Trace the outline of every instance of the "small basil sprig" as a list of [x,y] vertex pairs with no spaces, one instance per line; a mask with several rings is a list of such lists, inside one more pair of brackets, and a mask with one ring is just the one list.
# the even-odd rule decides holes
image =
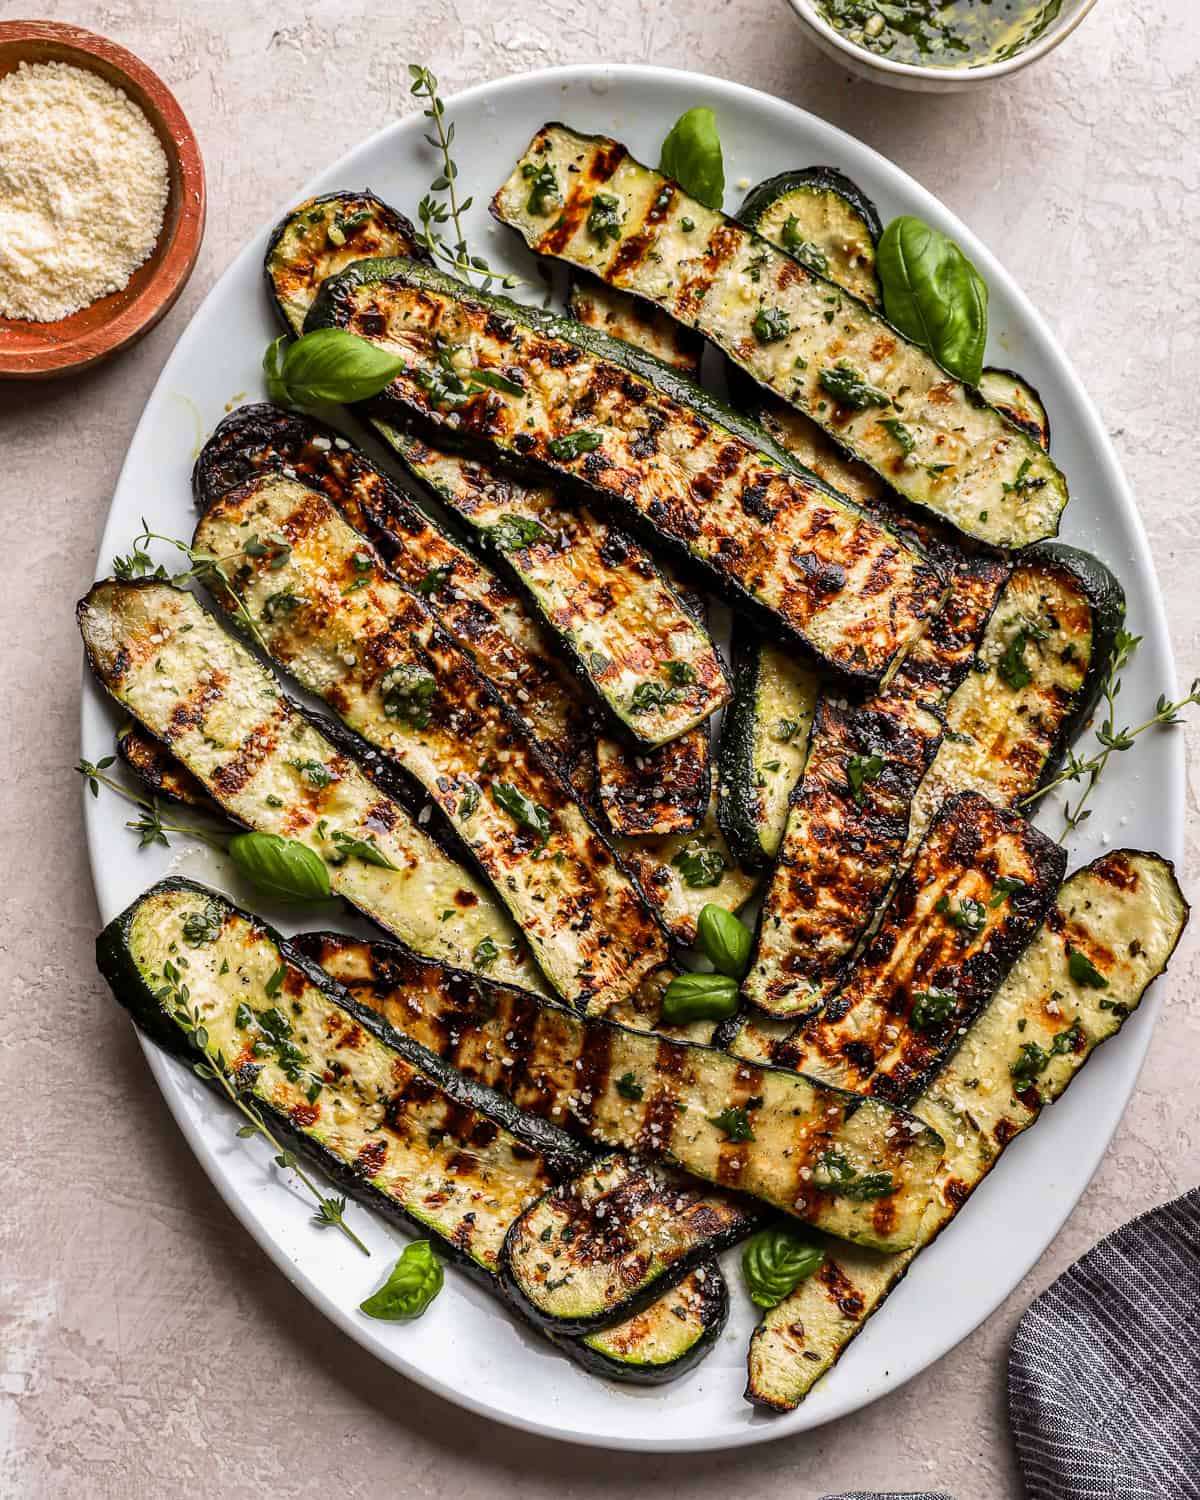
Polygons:
[[743,1275],[751,1300],[761,1308],[770,1309],[782,1302],[800,1282],[815,1273],[825,1260],[825,1253],[820,1247],[790,1229],[780,1225],[762,1230],[745,1245],[742,1258]]
[[284,334],[269,344],[263,358],[263,370],[270,398],[278,404],[304,407],[356,402],[377,395],[406,368],[404,358],[385,352],[367,340],[340,328],[317,329],[290,343]]
[[738,985],[735,979],[720,974],[686,973],[672,979],[664,994],[661,1012],[663,1020],[671,1024],[682,1024],[701,1019],[722,1020],[734,1014],[738,1004]]
[[905,336],[929,352],[950,373],[972,386],[979,383],[987,337],[988,287],[955,242],[914,216],[902,216],[888,225],[877,247],[877,264],[886,316]]
[[723,202],[725,181],[722,147],[714,113],[708,107],[694,107],[683,114],[676,122],[663,142],[660,160],[660,171],[677,182],[692,197],[711,209],[720,210]]
[[228,846],[229,852],[241,872],[256,886],[280,901],[299,902],[330,899],[331,891],[327,868],[318,855],[303,843],[275,834],[250,832],[233,836]]
[[399,1258],[384,1284],[374,1293],[360,1304],[360,1311],[377,1320],[404,1321],[420,1317],[441,1290],[444,1280],[443,1267],[434,1254],[429,1240],[419,1240],[409,1244]]
[[718,974],[737,980],[745,974],[752,950],[752,933],[743,923],[725,909],[709,902],[703,908],[697,922],[697,947],[710,961]]

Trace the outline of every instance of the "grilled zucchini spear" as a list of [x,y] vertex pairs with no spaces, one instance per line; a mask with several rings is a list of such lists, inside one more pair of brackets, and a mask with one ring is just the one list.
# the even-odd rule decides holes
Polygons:
[[831,1245],[825,1265],[766,1315],[750,1343],[747,1399],[774,1410],[791,1411],[834,1363],[903,1276],[915,1255],[942,1231],[989,1172],[1012,1139],[1035,1123],[1042,1108],[1060,1097],[1097,1045],[1117,1033],[1156,977],[1164,971],[1187,922],[1188,909],[1169,863],[1156,855],[1121,850],[1106,854],[1067,879],[1043,928],[1019,960],[989,1006],[971,1026],[948,1066],[927,1084],[912,1108],[944,1135],[948,1151],[915,1246],[900,1256]]
[[[913,503],[929,509],[968,535],[1001,547],[1021,547],[1055,533],[1068,496],[1064,477],[1041,448],[857,298],[744,226],[688,197],[676,184],[634,160],[618,142],[551,124],[542,127],[493,201],[493,212],[539,253],[553,255],[644,298],[709,338],[752,378],[807,414]],[[613,203],[604,220],[618,230],[596,233],[595,210],[600,195]]]
[[[282,694],[274,678],[186,592],[157,581],[120,582],[98,582],[77,608],[78,620],[89,662],[101,685],[188,770],[222,811],[244,827],[301,841],[327,864],[331,888],[418,953],[466,969],[485,954],[496,976],[541,992],[545,985],[513,923],[483,881],[446,855],[397,802],[380,792],[355,761],[340,751]],[[365,849],[372,862],[345,850]]]
[[[472,290],[413,261],[360,262],[323,284],[305,327],[344,327],[405,358],[407,367],[376,402],[377,413],[416,417],[542,472],[574,482],[575,489],[622,513],[704,569],[711,583],[748,608],[756,608],[812,650],[849,674],[876,679],[921,630],[942,601],[943,585],[935,569],[895,535],[789,467],[751,427],[684,377],[626,344],[561,317]],[[477,370],[496,372],[519,391],[469,383]],[[448,400],[444,389],[447,361],[467,393]]]
[[[634,739],[652,746],[675,738],[714,712],[729,696],[724,674],[707,633],[688,616],[647,551],[583,511],[566,508],[545,487],[530,487],[390,428],[382,432],[413,476],[468,527],[479,546],[491,553],[525,593],[535,611],[615,718]],[[306,204],[280,222],[271,241],[265,268],[278,311],[289,330],[298,334],[322,279],[365,255],[347,253],[342,245],[315,246],[325,223],[356,219],[361,210],[353,194],[336,214],[333,195],[321,202],[324,216],[315,231],[309,228],[313,207]],[[402,536],[392,535],[413,553],[407,567],[442,576],[447,566],[446,543],[424,518],[417,528],[393,505]],[[490,579],[498,595],[505,586],[478,562],[473,580],[463,562],[456,560],[455,572],[473,584],[464,610],[461,585],[444,585],[443,598],[459,599],[459,617],[476,613],[481,580]],[[399,234],[366,254],[413,255]],[[526,617],[520,621],[525,638],[538,630]],[[517,611],[506,604],[510,636]]]
[[[943,1149],[936,1133],[913,1125],[906,1111],[783,1071],[750,1065],[711,1048],[630,1029],[601,1018],[588,1018],[484,977],[464,982],[464,1010],[470,1014],[469,1027],[418,1000],[414,1020],[410,960],[373,944],[367,955],[350,953],[334,971],[346,977],[349,964],[386,975],[393,956],[398,962],[386,1015],[419,1041],[428,1027],[451,1033],[450,1061],[465,1074],[507,1095],[522,1110],[551,1120],[573,1136],[666,1163],[718,1188],[737,1190],[857,1243],[904,1243],[924,1209],[925,1188]],[[835,1159],[854,1175],[821,1187],[823,1165]]]
[[287,478],[262,477],[221,497],[201,516],[195,546],[212,555],[243,560],[237,572],[238,601],[217,584],[213,595],[229,611],[249,610],[265,649],[307,689],[328,702],[347,726],[404,769],[444,813],[517,923],[553,988],[570,1002],[599,1012],[629,994],[668,957],[665,938],[639,893],[519,720],[508,712],[421,601],[388,574],[379,555],[321,494]]
[[[303,1149],[337,1182],[386,1216],[436,1236],[441,1254],[495,1290],[504,1234],[525,1204],[586,1162],[586,1152],[546,1122],[521,1115],[508,1101],[458,1076],[432,1053],[393,1030],[269,928],[203,887],[175,878],[152,888],[104,930],[97,943],[98,964],[116,997],[153,1040],[192,1063],[225,1066],[239,1091],[276,1131]],[[566,1353],[596,1374],[657,1383],[684,1373],[709,1349],[725,1320],[720,1272],[712,1265],[633,1319],[581,1341],[556,1340]]]

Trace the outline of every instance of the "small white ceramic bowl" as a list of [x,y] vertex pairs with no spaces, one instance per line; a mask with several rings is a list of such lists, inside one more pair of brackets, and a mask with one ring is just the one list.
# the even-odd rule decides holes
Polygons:
[[1035,42],[1005,61],[971,68],[933,67],[894,61],[850,41],[819,14],[815,0],[788,0],[817,46],[856,75],[877,83],[917,92],[954,92],[966,90],[980,84],[1012,75],[1050,53],[1077,27],[1096,4],[1096,0],[1064,0],[1060,15]]

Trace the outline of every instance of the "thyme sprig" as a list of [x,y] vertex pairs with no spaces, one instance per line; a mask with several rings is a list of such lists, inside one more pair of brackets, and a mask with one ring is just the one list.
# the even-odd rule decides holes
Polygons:
[[1150,729],[1180,723],[1183,709],[1200,703],[1200,678],[1193,680],[1188,694],[1176,701],[1170,701],[1164,693],[1159,695],[1153,715],[1133,726],[1117,727],[1117,702],[1122,686],[1121,674],[1143,638],[1120,629],[1117,634],[1113,657],[1103,685],[1104,717],[1095,734],[1101,749],[1088,756],[1080,756],[1073,748],[1068,750],[1064,767],[1053,779],[1023,800],[1021,806],[1028,809],[1059,787],[1071,783],[1083,783],[1082,791],[1073,805],[1068,801],[1063,813],[1064,825],[1059,837],[1060,842],[1077,829],[1092,815],[1086,805],[1112,756],[1129,750],[1140,736]]
[[[460,202],[457,189],[458,167],[451,154],[455,131],[454,123],[446,120],[437,77],[428,66],[410,63],[411,94],[426,103],[423,113],[432,123],[434,133],[424,137],[427,143],[441,154],[442,170],[418,205],[421,242],[433,257],[446,263],[457,277],[470,284],[476,275],[482,276],[481,290],[487,291],[495,279],[507,290],[521,284],[518,278],[495,271],[482,256],[469,252],[461,217],[471,208],[473,198],[469,196]],[[441,230],[448,224],[453,224],[453,239],[449,244]]]
[[230,1101],[246,1120],[236,1133],[241,1138],[260,1136],[275,1150],[274,1164],[282,1170],[291,1170],[318,1205],[311,1219],[320,1227],[336,1227],[365,1255],[370,1255],[369,1249],[344,1220],[347,1198],[325,1196],[300,1165],[295,1153],[283,1146],[252,1104],[247,1101],[234,1078],[228,1061],[221,1050],[209,1051],[209,1036],[198,1008],[192,1004],[189,989],[177,964],[167,959],[163,969],[164,986],[158,992],[158,998],[172,1008],[175,1020],[184,1030],[191,1045],[207,1059],[193,1063],[193,1071],[200,1078],[218,1083]]
[[114,763],[115,757],[109,755],[94,763],[81,759],[74,769],[83,776],[94,797],[99,797],[99,787],[103,785],[140,810],[140,818],[126,822],[125,826],[139,835],[139,848],[145,848],[158,843],[169,848],[168,832],[196,838],[218,852],[226,852],[232,834],[175,821],[164,814],[158,798],[138,795],[107,774],[107,768]]
[[[266,654],[267,646],[258,626],[228,571],[229,564],[255,556],[269,556],[273,567],[281,567],[290,553],[290,548],[284,539],[263,541],[256,536],[250,537],[242,549],[224,556],[219,556],[173,537],[153,531],[143,516],[142,530],[133,540],[128,554],[116,556],[113,561],[113,574],[123,582],[145,577],[181,586],[193,580],[211,588],[216,585],[230,597],[234,618]],[[154,541],[164,542],[183,553],[190,566],[185,570],[172,574],[161,564],[155,566],[147,547]]]

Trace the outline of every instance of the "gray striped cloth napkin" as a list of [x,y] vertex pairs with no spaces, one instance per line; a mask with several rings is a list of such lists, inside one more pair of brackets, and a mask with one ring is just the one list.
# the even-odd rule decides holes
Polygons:
[[[1009,1415],[1028,1500],[1200,1500],[1200,1188],[1135,1219],[1096,1245],[1031,1305],[1018,1326],[1009,1362]],[[949,1495],[924,1492],[902,1495],[856,1492],[822,1500],[953,1500]]]

